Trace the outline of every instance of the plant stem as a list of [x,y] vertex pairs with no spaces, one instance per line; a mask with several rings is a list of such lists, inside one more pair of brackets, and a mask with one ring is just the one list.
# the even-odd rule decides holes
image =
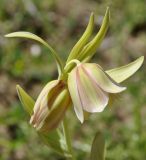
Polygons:
[[72,157],[68,157],[68,159],[72,160],[76,160],[75,159],[73,152],[71,141],[71,138],[69,132],[67,121],[66,117],[64,117],[63,124],[63,129],[64,135],[68,149]]

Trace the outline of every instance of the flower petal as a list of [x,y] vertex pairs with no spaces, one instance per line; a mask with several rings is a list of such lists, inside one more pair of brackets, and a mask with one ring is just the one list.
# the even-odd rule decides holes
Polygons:
[[83,66],[85,70],[87,73],[100,88],[109,93],[118,93],[123,91],[127,88],[125,87],[123,87],[118,84],[113,80],[112,79],[109,75],[105,73],[103,69],[98,65],[94,63],[95,64],[85,63]]
[[83,67],[79,66],[77,70],[77,82],[79,93],[81,100],[81,102],[85,111],[93,113],[94,112],[102,112],[108,103],[108,94],[103,91],[95,82],[86,72]]
[[71,73],[69,73],[68,82],[68,87],[71,97],[71,98],[73,102],[75,112],[78,118],[81,122],[82,124],[84,120],[83,108],[82,107],[81,100],[79,94],[78,88],[77,85],[77,80],[76,82],[77,77],[76,73],[76,69],[77,68],[73,69]]
[[133,62],[132,62],[127,65],[117,68],[106,71],[106,72],[112,79],[118,83],[119,83],[125,80],[134,74],[141,66],[144,60],[144,56],[141,56],[141,57],[137,59]]
[[43,125],[38,126],[40,127],[36,129],[39,129],[37,130],[41,129],[40,130],[46,132],[44,131],[49,131],[56,128],[60,122],[63,118],[68,107],[69,107],[71,100],[70,102],[70,98],[69,93],[67,89],[65,89],[61,92],[62,93],[58,95],[55,101],[55,103],[53,103],[52,109],[49,114],[45,119],[42,124]]
[[64,115],[66,110],[68,107],[70,102],[71,102],[69,93],[65,86],[64,82],[61,80],[54,80],[56,81],[49,82],[44,88],[39,96],[35,106],[36,107],[34,113],[31,117],[30,123],[38,130],[47,131],[49,131],[56,128],[59,123],[62,119]]
[[53,81],[48,83],[43,89],[37,99],[33,110],[34,111],[32,117],[31,115],[30,123],[33,124],[37,124],[35,123],[39,124],[40,121],[45,118],[44,113],[47,117],[47,114],[49,110],[48,106],[46,105],[42,105],[42,100],[43,98],[43,103],[47,103],[47,98],[50,90],[51,90],[56,87],[59,82],[59,80],[55,80]]
[[54,81],[48,83],[43,89],[38,97],[34,107],[34,111],[35,113],[37,109],[38,111],[38,109],[40,106],[40,105],[42,98],[44,98],[45,95],[49,95],[47,94],[49,91],[50,90],[56,86],[59,82],[58,80],[54,80]]

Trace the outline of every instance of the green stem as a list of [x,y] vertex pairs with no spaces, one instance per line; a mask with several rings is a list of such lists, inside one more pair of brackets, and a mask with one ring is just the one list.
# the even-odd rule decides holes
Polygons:
[[75,158],[73,152],[71,141],[71,138],[69,132],[67,121],[66,116],[63,121],[63,129],[64,135],[67,145],[69,151],[72,157],[68,157],[69,160],[75,160]]
[[64,68],[64,72],[67,73],[71,71],[72,68],[73,70],[73,67],[77,66],[82,63],[78,60],[76,59],[74,59],[72,60],[66,64]]

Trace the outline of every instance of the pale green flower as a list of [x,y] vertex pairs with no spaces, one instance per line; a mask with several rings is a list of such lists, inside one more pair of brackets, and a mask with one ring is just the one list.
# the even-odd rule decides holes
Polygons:
[[[143,56],[136,61],[134,62],[135,66],[134,68],[133,63],[128,65],[130,69],[126,66],[118,69],[114,69],[110,71],[105,72],[100,66],[94,63],[82,63],[78,62],[76,67],[69,73],[68,80],[68,84],[69,90],[73,103],[75,112],[79,120],[82,122],[84,121],[84,111],[91,113],[98,112],[102,112],[107,105],[108,105],[109,97],[110,94],[114,94],[119,93],[125,90],[126,88],[119,85],[119,82],[121,82],[134,73],[141,65],[143,61]],[[127,70],[124,69],[127,68]]]
[[144,58],[145,57],[141,57],[129,64],[119,68],[113,69],[108,71],[104,71],[99,65],[93,63],[89,63],[89,61],[93,56],[101,43],[108,29],[110,16],[109,8],[107,8],[101,27],[99,31],[91,41],[90,40],[93,31],[94,25],[94,14],[92,13],[90,17],[89,22],[85,31],[81,37],[72,49],[65,64],[58,55],[56,51],[45,41],[41,38],[34,34],[27,32],[16,32],[6,35],[6,37],[20,37],[32,39],[37,41],[41,43],[47,47],[54,58],[56,62],[58,69],[58,80],[53,81],[48,83],[41,92],[37,99],[33,108],[32,107],[32,101],[28,95],[18,86],[17,87],[19,97],[26,110],[30,113],[31,118],[30,122],[37,130],[48,131],[53,129],[57,127],[59,123],[62,119],[71,102],[73,104],[77,116],[82,123],[84,120],[84,112],[90,112],[88,113],[98,112],[102,112],[107,105],[109,101],[109,95],[118,93],[123,91],[127,88],[121,86],[119,83],[125,80],[135,73],[139,69],[143,62]]

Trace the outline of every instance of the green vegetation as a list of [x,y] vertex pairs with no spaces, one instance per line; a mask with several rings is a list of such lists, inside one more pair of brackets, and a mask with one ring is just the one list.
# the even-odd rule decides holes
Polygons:
[[[4,35],[11,32],[20,31],[28,31],[34,33],[47,40],[52,47],[56,49],[64,61],[73,46],[85,29],[91,12],[95,12],[95,33],[97,33],[107,6],[110,6],[111,16],[110,28],[107,35],[101,46],[98,50],[92,61],[98,63],[103,66],[105,70],[111,68],[121,66],[128,63],[141,56],[146,54],[146,13],[144,0],[80,0],[75,0],[71,1],[67,0],[46,0],[42,1],[36,0],[22,0],[18,1],[14,0],[0,0],[0,90],[0,160],[52,160],[59,160],[60,157],[50,149],[47,148],[38,136],[34,129],[28,124],[29,118],[19,102],[15,88],[16,84],[20,84],[31,95],[36,99],[44,85],[49,81],[57,77],[57,69],[53,59],[49,53],[47,48],[33,41],[29,40],[5,39]],[[76,156],[80,160],[89,159],[90,146],[96,131],[103,131],[107,144],[107,151],[106,160],[145,160],[146,154],[146,122],[145,118],[146,114],[146,94],[145,63],[142,68],[132,78],[125,82],[125,86],[128,86],[127,90],[118,96],[114,104],[108,106],[104,112],[92,115],[83,125],[77,120],[72,107],[68,113],[69,120],[71,130],[75,130],[74,141],[74,148]]]

